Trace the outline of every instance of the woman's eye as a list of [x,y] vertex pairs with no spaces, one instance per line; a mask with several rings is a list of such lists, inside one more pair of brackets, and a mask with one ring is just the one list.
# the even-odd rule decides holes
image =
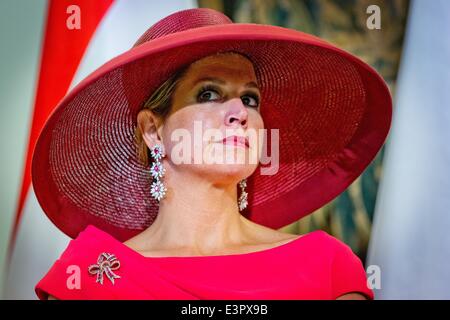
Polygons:
[[198,96],[198,100],[201,102],[208,101],[212,101],[216,100],[220,98],[220,96],[215,90],[207,89],[209,90],[202,91]]
[[259,101],[257,97],[255,97],[248,95],[244,95],[246,96],[242,96],[241,99],[244,105],[257,108],[259,104]]

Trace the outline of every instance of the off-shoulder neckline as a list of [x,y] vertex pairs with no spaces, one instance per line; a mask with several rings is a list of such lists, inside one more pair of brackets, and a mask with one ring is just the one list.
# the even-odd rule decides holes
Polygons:
[[170,261],[175,260],[180,261],[184,260],[189,261],[197,261],[213,259],[241,258],[265,255],[280,251],[280,250],[287,249],[295,245],[301,241],[299,240],[304,240],[312,235],[325,231],[319,229],[319,230],[312,231],[302,235],[300,235],[289,241],[280,245],[273,247],[261,250],[244,253],[217,255],[193,256],[145,256],[124,244],[106,232],[97,228],[93,225],[89,225],[86,229],[86,231],[93,232],[99,234],[101,234],[121,248],[126,251],[138,256],[139,257],[151,261]]

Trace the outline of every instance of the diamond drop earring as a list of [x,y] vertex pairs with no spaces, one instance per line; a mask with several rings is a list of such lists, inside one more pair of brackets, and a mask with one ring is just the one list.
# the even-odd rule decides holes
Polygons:
[[167,190],[161,180],[165,173],[165,170],[160,160],[166,156],[163,149],[161,145],[156,145],[151,148],[151,155],[154,160],[151,167],[150,172],[152,176],[155,180],[153,182],[151,186],[151,191],[150,189],[151,194],[157,201],[161,201],[165,196]]
[[248,203],[248,194],[245,190],[247,183],[246,179],[244,179],[239,182],[240,189],[241,187],[241,193],[238,202],[239,210],[241,211],[245,209],[247,207]]

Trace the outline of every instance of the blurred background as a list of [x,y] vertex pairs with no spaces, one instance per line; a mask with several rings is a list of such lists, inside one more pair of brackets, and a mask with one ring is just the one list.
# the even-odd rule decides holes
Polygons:
[[[126,0],[1,0],[0,5],[0,37],[2,44],[0,54],[0,131],[1,162],[0,223],[0,286],[2,297],[8,299],[35,299],[34,286],[67,246],[69,239],[50,223],[37,202],[30,181],[30,159],[36,138],[46,118],[66,92],[103,63],[130,48],[137,38],[153,23],[175,11],[195,7],[206,7],[222,11],[235,22],[271,24],[314,34],[356,55],[374,67],[383,77],[389,86],[394,99],[394,114],[392,126],[387,142],[376,158],[360,177],[341,195],[314,213],[282,229],[288,232],[303,234],[320,228],[347,243],[360,258],[369,271],[372,265],[380,276],[373,289],[377,299],[450,299],[448,267],[450,260],[449,210],[450,200],[450,175],[448,169],[450,162],[450,68],[448,64],[450,56],[450,21],[450,1],[398,0],[175,0],[168,1]],[[54,27],[68,16],[67,7],[77,5],[87,27],[78,31],[77,35]]]

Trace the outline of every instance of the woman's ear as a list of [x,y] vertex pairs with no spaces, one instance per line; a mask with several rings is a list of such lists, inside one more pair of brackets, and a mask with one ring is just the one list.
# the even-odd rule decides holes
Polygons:
[[162,122],[159,116],[155,115],[151,110],[147,109],[143,109],[138,113],[137,118],[137,124],[142,134],[143,139],[148,147],[151,148],[157,144],[162,145],[162,140],[160,134],[161,130]]

